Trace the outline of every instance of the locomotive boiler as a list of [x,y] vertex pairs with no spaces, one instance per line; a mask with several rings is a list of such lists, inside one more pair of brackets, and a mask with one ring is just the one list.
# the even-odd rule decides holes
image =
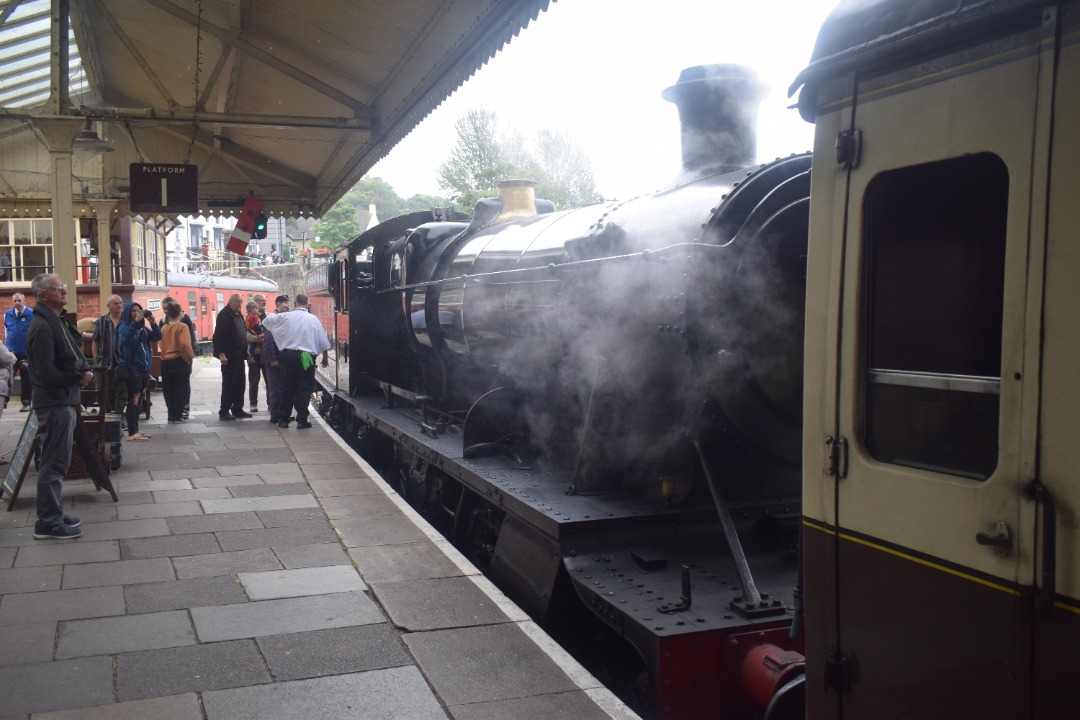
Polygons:
[[403,495],[421,509],[534,616],[557,626],[575,612],[586,612],[604,623],[605,633],[631,645],[653,682],[655,710],[660,717],[752,716],[755,691],[766,705],[782,685],[793,700],[801,693],[799,640],[790,638],[797,566],[802,343],[810,159],[807,154],[753,166],[758,82],[738,65],[689,67],[663,96],[677,105],[682,125],[683,168],[673,184],[648,196],[561,212],[534,196],[531,181],[508,181],[497,198],[481,200],[468,223],[419,213],[385,222],[350,242],[308,287],[336,297],[337,363],[319,378],[328,391],[324,409]]

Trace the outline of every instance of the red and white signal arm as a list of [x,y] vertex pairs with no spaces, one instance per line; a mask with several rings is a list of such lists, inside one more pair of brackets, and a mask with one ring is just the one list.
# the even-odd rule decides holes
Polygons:
[[239,219],[226,246],[226,249],[240,255],[246,254],[247,247],[255,227],[256,218],[261,214],[264,205],[263,201],[252,195],[247,197],[243,205]]

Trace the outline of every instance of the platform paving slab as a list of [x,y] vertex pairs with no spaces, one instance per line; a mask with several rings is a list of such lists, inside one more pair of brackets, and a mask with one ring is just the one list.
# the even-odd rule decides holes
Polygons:
[[203,716],[199,701],[198,695],[193,693],[155,698],[61,711],[37,713],[33,716],[33,720],[202,720]]
[[382,496],[385,492],[382,487],[366,476],[333,479],[310,479],[309,484],[318,498],[358,495],[373,495]]
[[[153,519],[133,520],[98,523],[82,523],[83,537],[87,540],[95,541],[142,537],[169,535],[169,527],[165,519],[159,518]],[[147,503],[152,500],[147,492]]]
[[9,568],[13,566],[17,550],[15,547],[9,547],[7,548],[0,548],[0,568]]
[[407,718],[411,720],[444,720],[447,716],[415,667],[401,667],[374,671],[278,683],[266,688],[242,688],[204,693],[203,700],[207,720],[293,720],[298,717],[307,720],[383,720],[389,718]]
[[238,579],[248,596],[253,601],[357,591],[361,592],[368,589],[354,568],[348,565],[281,570],[238,574]]
[[[101,504],[106,507],[117,507],[132,504],[145,504],[153,502],[153,496],[152,492],[148,490],[142,491],[129,491],[123,488],[118,482],[114,482],[114,489],[116,489],[118,494],[118,500],[114,503],[107,495],[99,498],[96,495],[94,501]],[[73,507],[82,507],[73,503]]]
[[172,580],[176,578],[172,563],[169,558],[147,558],[149,559],[126,560],[65,566],[63,585],[65,590],[70,589],[110,586]]
[[124,701],[253,685],[261,685],[272,682],[264,662],[252,639],[227,642],[207,643],[189,646],[119,654],[116,658],[116,695],[118,700]]
[[386,623],[281,635],[258,637],[256,641],[276,681],[290,680],[371,670],[412,664],[412,660],[406,652],[398,634]]
[[218,499],[232,497],[228,488],[223,487],[221,488],[200,488],[173,490],[153,491],[154,503],[160,503],[194,501],[206,499]]
[[[69,502],[65,498],[65,511],[69,514],[77,515],[83,523],[98,523],[111,522],[117,520],[117,511],[120,506],[110,502],[106,504],[97,500],[84,500],[80,502],[75,501]],[[31,516],[30,525],[36,520],[36,516]]]
[[307,494],[303,495],[287,495],[264,497],[242,497],[227,499],[213,499],[199,501],[206,514],[230,513],[254,511],[253,512],[317,507],[318,503],[314,496]]
[[4,625],[122,615],[124,611],[123,589],[119,586],[66,590],[5,594],[0,601],[0,625]]
[[77,542],[45,543],[40,542],[35,545],[20,548],[15,561],[15,567],[25,567],[55,565],[73,565],[81,563],[94,563],[121,560],[119,541],[112,540],[104,541],[96,541],[80,538]]
[[194,608],[190,610],[199,640],[203,643],[357,625],[380,623],[386,620],[378,606],[363,592],[348,592],[335,594],[262,601],[236,605]]
[[400,515],[395,517],[380,517],[364,519],[342,519],[334,521],[334,527],[346,547],[367,546],[415,542],[427,540],[427,535],[405,516]]
[[336,539],[333,530],[324,522],[319,519],[299,525],[216,533],[219,543],[224,551],[233,551],[280,546],[286,547],[332,541]]
[[204,514],[202,507],[198,501],[191,500],[176,502],[158,502],[142,505],[130,505],[117,508],[117,520],[134,520],[152,518],[165,518],[178,516],[199,515]]
[[426,540],[412,543],[354,547],[348,549],[348,555],[356,564],[365,579],[370,583],[387,583],[418,579],[461,576],[465,573],[432,542]]
[[248,597],[232,575],[211,576],[165,582],[125,586],[124,591],[128,614],[145,613],[205,606],[224,605],[247,602]]
[[299,482],[288,482],[288,483],[234,486],[228,489],[234,498],[248,498],[292,495],[299,496],[311,496],[311,490],[306,483]]
[[150,471],[151,478],[156,481],[167,480],[191,480],[195,478],[212,477],[220,477],[215,468],[200,468],[175,467],[167,469]]
[[[57,626],[57,622],[38,622],[24,624],[0,626],[0,666],[6,666],[50,661],[53,657],[53,653]],[[0,698],[4,690],[0,686]]]
[[176,517],[167,519],[167,524],[172,534],[201,533],[263,528],[264,526],[257,516],[253,513],[236,513],[207,516]]
[[112,659],[108,657],[93,657],[37,663],[30,663],[0,668],[0,715],[12,715],[78,708],[90,705],[100,705],[112,702]]
[[15,593],[34,592],[50,590],[59,590],[61,586],[61,566],[52,566],[0,569],[0,587],[3,593]]
[[116,654],[126,652],[192,645],[196,642],[194,631],[186,611],[171,611],[59,622],[56,655],[57,659]]
[[308,481],[317,480],[348,479],[356,479],[365,477],[360,469],[353,463],[346,463],[325,464],[308,464],[303,467],[303,472],[304,476]]
[[254,549],[174,558],[173,562],[176,572],[176,577],[181,580],[222,575],[232,576],[240,572],[252,572],[283,569],[273,550],[263,547]]
[[0,529],[0,547],[16,547],[24,545],[29,545],[37,543],[32,537],[33,531],[33,526],[21,526],[9,528]]
[[[258,474],[252,473],[244,468],[244,472],[236,474],[209,476],[194,478],[190,481],[193,487],[198,489],[228,487],[250,484],[255,484],[259,485],[264,484],[263,480]],[[229,468],[221,468],[225,470]]]
[[394,499],[385,495],[354,495],[352,496],[335,496],[319,498],[321,503],[328,517],[332,520],[348,518],[353,519],[364,519],[378,517],[388,517],[399,516],[401,512]]
[[338,542],[329,542],[289,547],[278,547],[273,549],[284,568],[318,567],[335,565],[350,564],[350,558]]
[[[15,527],[25,527],[34,517],[33,510],[29,507],[3,512],[0,512],[0,529]],[[6,477],[6,468],[0,465],[0,472]]]
[[214,534],[210,533],[196,533],[183,535],[173,535],[151,538],[128,539],[120,541],[121,554],[124,560],[169,557],[179,557],[208,554],[220,552],[220,547]]
[[293,480],[300,476],[301,469],[299,463],[291,462],[261,462],[234,467],[223,467],[219,469],[219,476],[268,475],[276,476],[281,475],[290,475]]
[[403,639],[422,670],[440,697],[449,706],[573,691],[578,689],[565,673],[514,624],[497,625],[405,634]]
[[446,578],[407,580],[398,582],[372,584],[372,590],[394,625],[409,632],[421,631],[509,622],[510,618],[467,577],[448,577]]
[[[157,492],[175,490],[189,490],[193,488],[190,479],[155,479],[137,482],[126,481],[119,482],[125,493],[140,491],[146,491]],[[174,462],[171,467],[175,468],[178,463]]]
[[329,519],[320,506],[291,509],[265,510],[257,512],[257,516],[265,528],[289,527],[306,523],[317,522],[329,528],[331,524]]

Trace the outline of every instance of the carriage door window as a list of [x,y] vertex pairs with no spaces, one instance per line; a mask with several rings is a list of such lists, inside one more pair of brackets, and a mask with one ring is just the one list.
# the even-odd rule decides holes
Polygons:
[[876,460],[977,479],[986,479],[997,465],[1008,172],[1003,162],[994,155],[981,154],[885,172],[874,179],[866,190],[865,215],[868,299],[865,428],[867,449]]
[[198,318],[198,313],[196,293],[193,291],[188,291],[188,315],[193,318]]

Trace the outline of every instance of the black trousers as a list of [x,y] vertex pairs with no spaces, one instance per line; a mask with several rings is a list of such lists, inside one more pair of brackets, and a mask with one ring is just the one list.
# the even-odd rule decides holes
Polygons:
[[245,361],[242,353],[234,357],[228,355],[228,363],[221,366],[222,381],[219,414],[229,414],[242,411],[245,393]]
[[29,366],[27,362],[27,355],[16,354],[17,361],[20,361],[18,373],[13,373],[11,377],[14,378],[15,374],[19,375],[21,379],[21,400],[24,405],[31,404],[32,400],[33,388]]
[[163,394],[167,409],[168,420],[181,420],[190,390],[190,378],[191,366],[181,357],[161,361],[163,389]]
[[314,362],[307,370],[302,369],[301,350],[281,350],[281,365],[283,369],[284,379],[281,402],[278,411],[279,417],[283,420],[288,419],[290,409],[294,409],[297,422],[307,421],[309,413],[308,408],[314,384],[315,368]]

